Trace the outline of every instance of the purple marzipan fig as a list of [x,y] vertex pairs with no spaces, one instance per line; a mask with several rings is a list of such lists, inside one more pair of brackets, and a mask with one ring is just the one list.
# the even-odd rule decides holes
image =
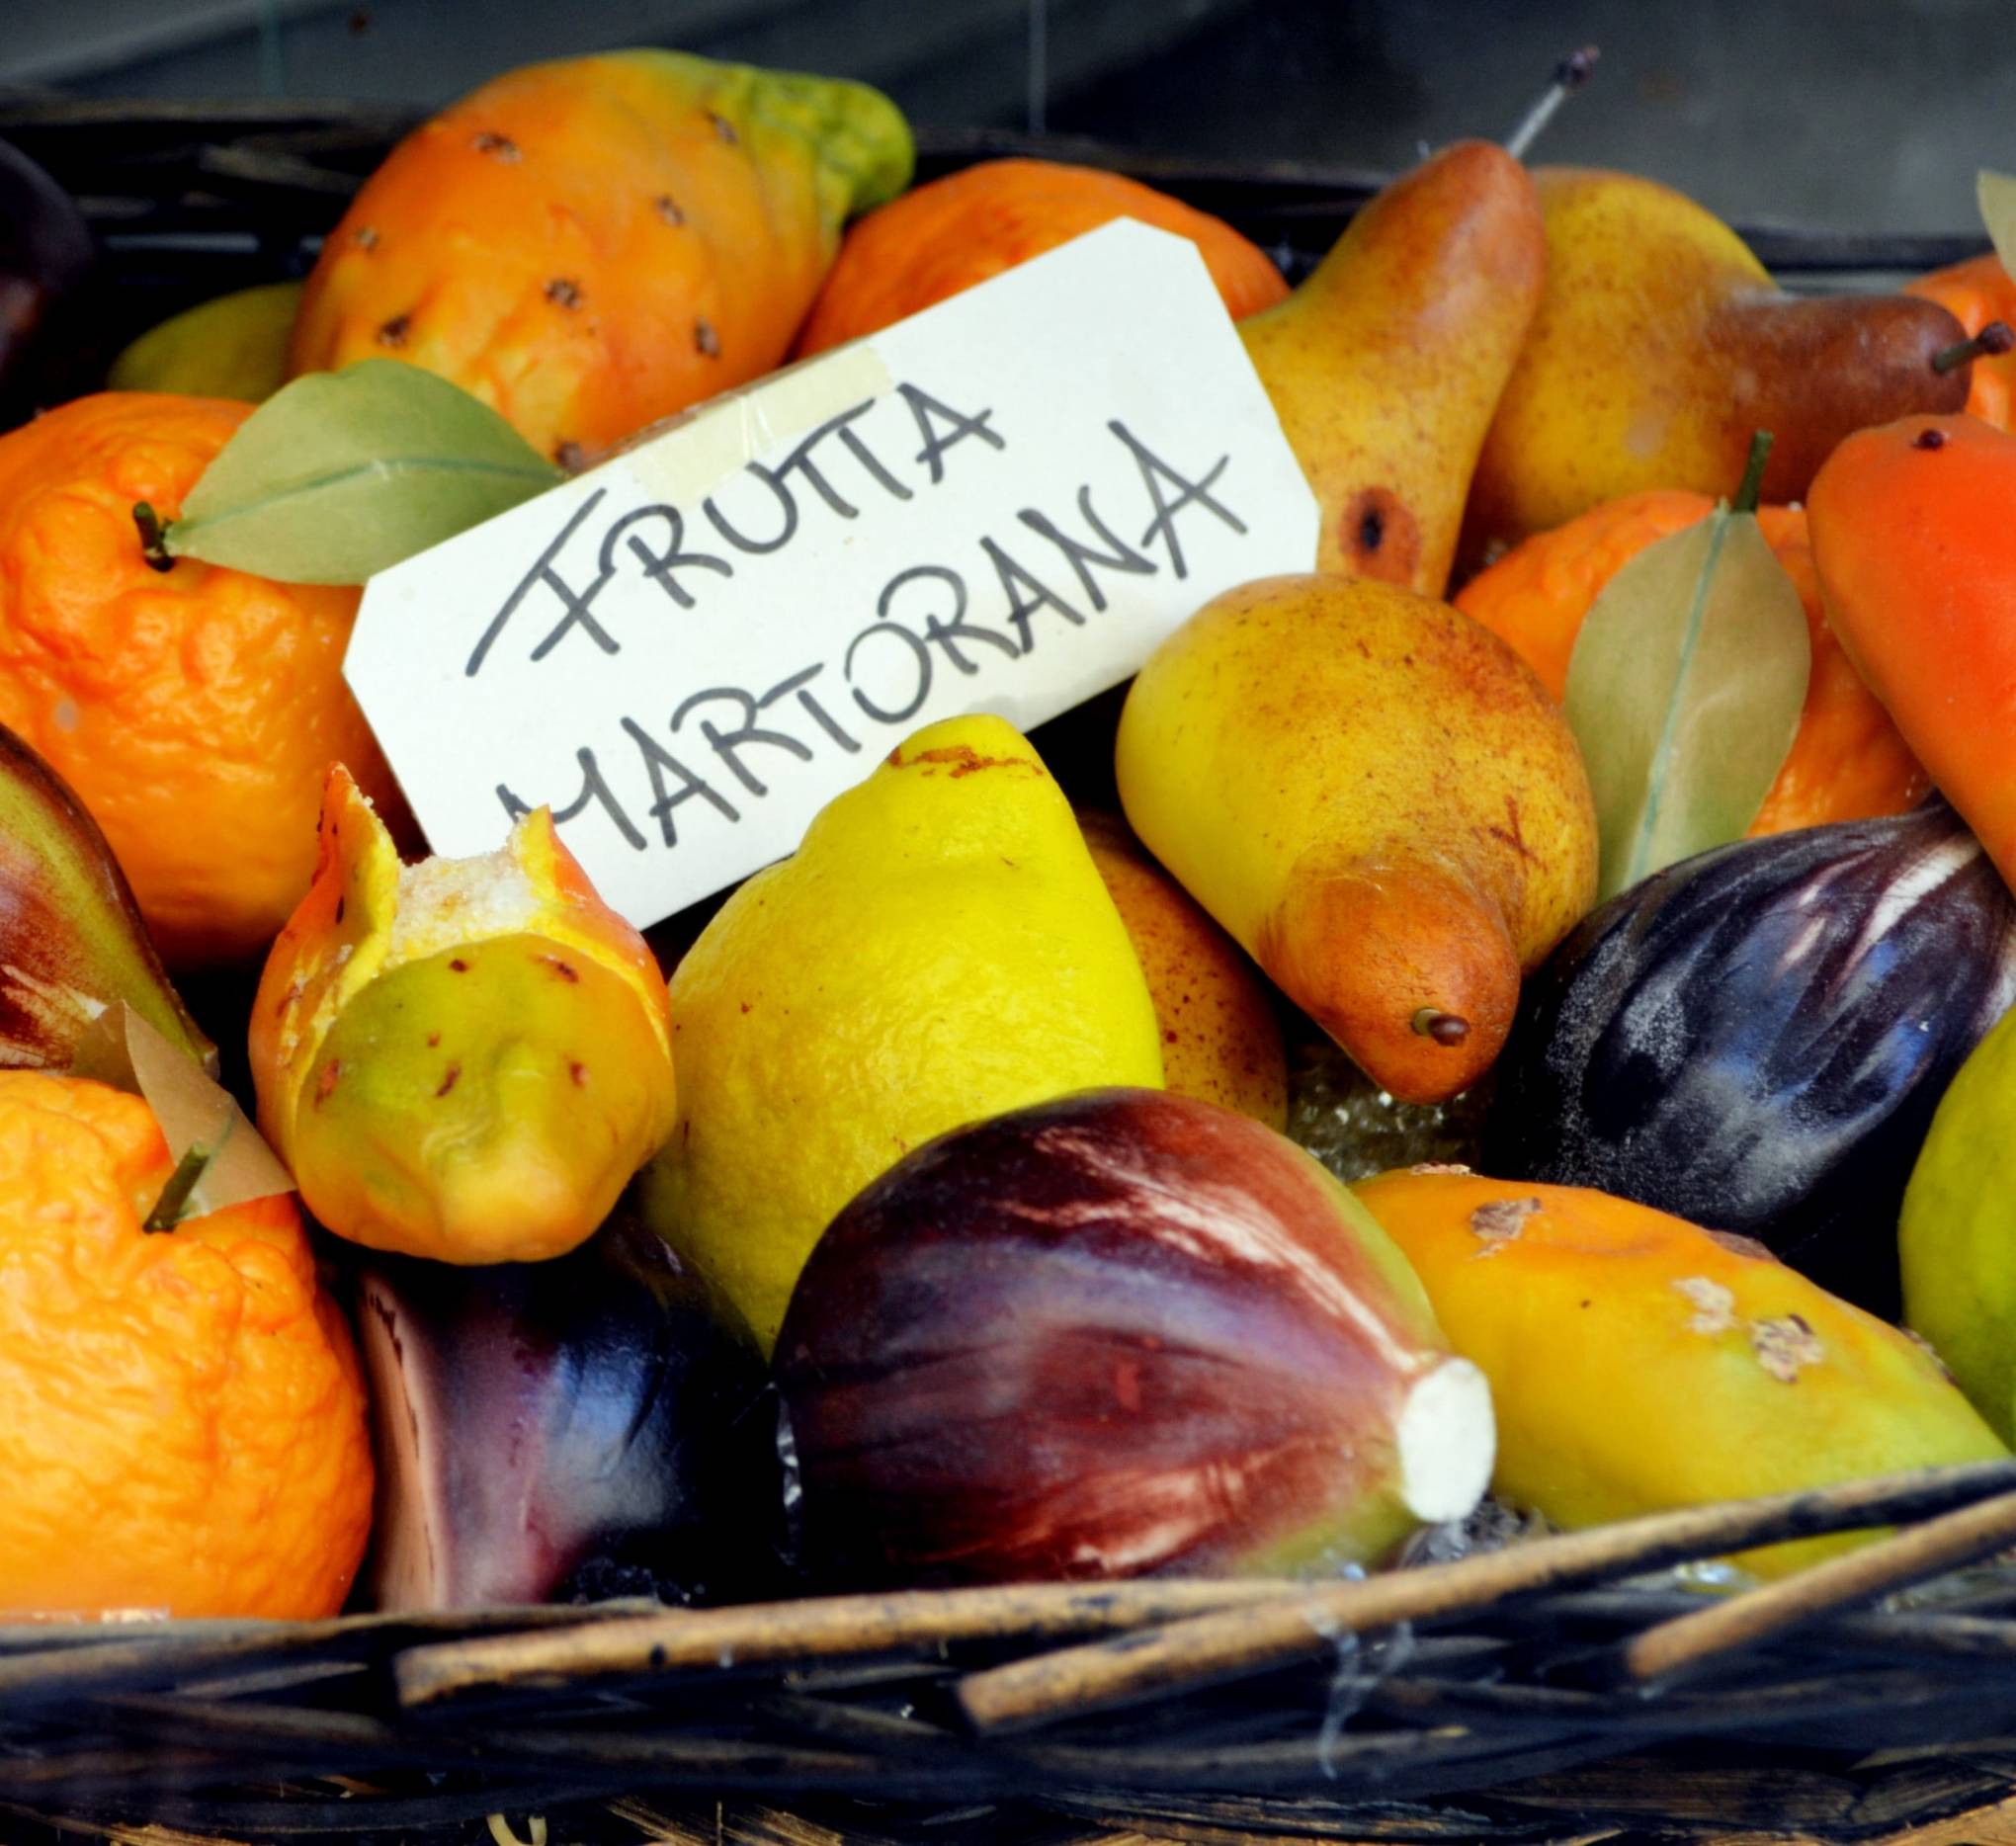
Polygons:
[[468,1267],[378,1256],[360,1276],[359,1326],[377,1421],[379,1489],[373,1581],[378,1607],[394,1611],[445,1610],[638,1592],[687,1599],[742,1593],[778,1555],[781,1492],[775,1401],[755,1350],[723,1324],[696,1280],[649,1230],[620,1216],[572,1254],[546,1263]]
[[915,1151],[849,1203],[817,1244],[791,1301],[775,1361],[800,1467],[807,1565],[825,1582],[947,1584],[1174,1572],[1322,1570],[1385,1558],[1420,1524],[1461,1518],[1477,1503],[1491,1470],[1494,1427],[1482,1375],[1452,1353],[1406,1261],[1350,1194],[1296,1145],[1252,1120],[1206,1103],[1150,1090],[1086,1091],[964,1128]]

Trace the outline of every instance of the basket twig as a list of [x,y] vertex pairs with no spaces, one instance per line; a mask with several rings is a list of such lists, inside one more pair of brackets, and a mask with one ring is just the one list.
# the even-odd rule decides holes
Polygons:
[[604,1624],[592,1630],[507,1636],[411,1647],[397,1656],[393,1673],[402,1705],[419,1709],[473,1692],[616,1677],[714,1675],[730,1668],[841,1659],[998,1638],[1064,1638],[1149,1627],[1206,1612],[1248,1607],[1295,1592],[1296,1584],[1259,1579],[1092,1585],[1035,1584],[1008,1588],[837,1597],[708,1610],[683,1610]]
[[1954,1511],[1865,1550],[1824,1561],[1801,1573],[1705,1609],[1661,1623],[1638,1636],[1623,1649],[1623,1667],[1629,1678],[1641,1683],[1671,1677],[1855,1603],[1867,1601],[1986,1556],[2016,1543],[2016,1493],[2008,1493]]
[[1751,1501],[1699,1507],[1560,1536],[1470,1558],[1277,1596],[1256,1607],[1211,1613],[1175,1623],[1157,1633],[1088,1643],[970,1674],[958,1685],[957,1698],[969,1723],[982,1734],[1001,1734],[1246,1677],[1323,1654],[1340,1636],[1462,1614],[1516,1597],[1673,1564],[1717,1552],[1878,1525],[1955,1505],[2016,1480],[2016,1462],[1997,1462],[1901,1475]]

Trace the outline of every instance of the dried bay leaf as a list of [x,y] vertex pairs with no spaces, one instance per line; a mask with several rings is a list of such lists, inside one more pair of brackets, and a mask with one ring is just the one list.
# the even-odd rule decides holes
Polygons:
[[287,385],[244,422],[200,477],[166,536],[166,551],[289,582],[356,584],[561,482],[564,471],[532,449],[504,419],[462,388],[417,367],[390,360],[366,360],[332,373],[309,374]]
[[178,1194],[161,1229],[176,1221],[294,1189],[293,1178],[234,1100],[197,1062],[123,1000],[108,1008],[79,1043],[69,1074],[87,1077],[143,1098],[153,1114],[178,1169],[170,1184]]
[[1765,540],[1754,516],[1721,507],[1705,519],[1646,547],[1623,566],[1602,590],[1579,630],[1566,681],[1565,713],[1585,759],[1597,809],[1601,858],[1600,902],[1668,865],[1741,836],[1760,809],[1797,733],[1810,670],[1810,641],[1799,593]]

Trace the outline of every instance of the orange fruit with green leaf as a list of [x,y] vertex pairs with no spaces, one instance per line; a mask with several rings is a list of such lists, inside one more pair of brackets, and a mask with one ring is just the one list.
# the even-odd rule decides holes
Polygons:
[[0,1071],[0,1614],[93,1618],[141,1611],[168,1616],[325,1617],[340,1610],[365,1549],[372,1513],[373,1469],[361,1374],[343,1317],[318,1284],[314,1259],[291,1196],[266,1197],[151,1231],[143,1228],[174,1169],[167,1142],[144,1101],[94,1082],[38,1072]]
[[[1752,837],[1829,822],[1902,811],[1924,797],[1931,781],[1878,700],[1864,682],[1828,625],[1815,576],[1804,508],[1767,506],[1757,509],[1761,532],[1801,595],[1811,648],[1811,670],[1793,745],[1748,832]],[[1708,517],[1715,504],[1707,495],[1673,490],[1650,490],[1616,499],[1524,542],[1472,579],[1455,599],[1458,608],[1496,633],[1524,657],[1557,701],[1565,696],[1569,662],[1582,622],[1611,578],[1645,547]]]
[[403,813],[394,784],[341,671],[360,593],[353,588],[282,583],[181,556],[162,569],[145,554],[133,508],[141,502],[172,522],[189,490],[252,410],[245,403],[160,394],[103,393],[70,402],[0,438],[0,722],[17,732],[71,785],[106,834],[156,943],[171,965],[228,962],[259,952],[306,889],[315,859],[314,824],[323,777],[331,762],[344,762],[379,803]]

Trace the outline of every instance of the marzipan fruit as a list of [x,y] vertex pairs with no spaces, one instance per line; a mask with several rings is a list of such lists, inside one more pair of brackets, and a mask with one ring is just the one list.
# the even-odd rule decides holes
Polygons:
[[1547,242],[1532,182],[1518,160],[1490,142],[1461,141],[1388,186],[1357,214],[1330,254],[1286,301],[1242,322],[1238,330],[1320,506],[1317,567],[1387,581],[1438,597],[1446,588],[1477,454],[1542,297]]
[[564,1254],[590,1236],[674,1122],[666,986],[642,938],[600,900],[543,807],[522,819],[495,854],[402,867],[389,833],[340,766],[325,790],[319,863],[311,887],[272,949],[255,1003],[250,1048],[262,1131],[292,1170],[309,1209],[331,1231],[378,1250],[467,1264],[541,1260]]
[[1558,709],[1504,641],[1447,606],[1386,583],[1321,574],[1261,579],[1218,596],[1155,650],[1133,686],[1119,727],[1116,769],[1125,809],[1140,839],[1271,976],[1389,1093],[1406,1101],[1439,1102],[1469,1087],[1490,1066],[1512,1023],[1522,971],[1536,966],[1595,898],[1596,819],[1580,756]]
[[1695,202],[1642,176],[1594,169],[1539,168],[1533,174],[1546,223],[1547,278],[1544,295],[1477,461],[1463,545],[1470,561],[1620,495],[1650,488],[1682,488],[1717,496],[1734,492],[1754,432],[1768,429],[1775,439],[1760,493],[1770,503],[1800,500],[1832,448],[1852,431],[1916,411],[1958,410],[1968,398],[1968,366],[1935,372],[1933,358],[1966,338],[1961,322],[1933,300],[1851,294],[1800,297],[1783,292],[1733,231]]
[[[1356,1194],[1411,1262],[1454,1348],[1478,1364],[1490,1382],[1500,1429],[1494,1491],[1570,1529],[1687,1506],[1783,1492],[1922,1468],[2002,1458],[2007,1451],[1925,1348],[1898,1329],[1837,1300],[1752,1244],[1592,1190],[1481,1178],[1456,1168],[1396,1170],[1357,1185]],[[1863,1534],[1771,1546],[1741,1556],[1760,1575],[1782,1575],[1869,1538]]]
[[805,1257],[841,1206],[913,1147],[963,1123],[1101,1084],[1161,1085],[1160,1032],[1140,966],[1064,797],[1028,741],[1000,718],[974,714],[923,728],[815,816],[795,856],[745,881],[716,913],[674,972],[671,1015],[682,1110],[676,1133],[652,1165],[644,1194],[650,1222],[735,1307],[768,1354]]

